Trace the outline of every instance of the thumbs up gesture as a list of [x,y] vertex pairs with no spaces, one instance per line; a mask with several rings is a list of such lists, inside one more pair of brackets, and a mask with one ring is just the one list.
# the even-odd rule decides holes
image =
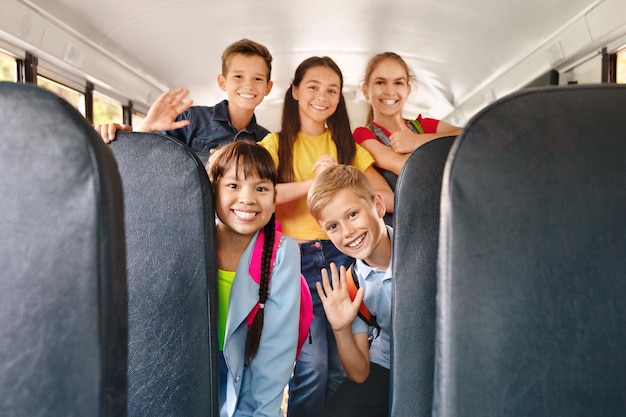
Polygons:
[[406,121],[399,113],[395,119],[396,125],[396,129],[389,138],[393,150],[398,153],[408,153],[413,151],[416,147],[417,135],[408,128]]

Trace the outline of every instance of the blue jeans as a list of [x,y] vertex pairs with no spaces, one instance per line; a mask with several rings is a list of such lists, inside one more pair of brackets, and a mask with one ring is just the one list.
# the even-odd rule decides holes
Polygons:
[[300,244],[302,273],[306,279],[312,294],[314,318],[310,328],[310,340],[305,343],[296,362],[293,376],[289,384],[289,390],[288,417],[318,417],[322,414],[324,407],[346,376],[341,364],[334,335],[326,317],[323,307],[315,286],[315,282],[321,282],[321,268],[329,268],[330,261],[338,265],[348,266],[355,260],[343,254],[328,240],[315,240]]

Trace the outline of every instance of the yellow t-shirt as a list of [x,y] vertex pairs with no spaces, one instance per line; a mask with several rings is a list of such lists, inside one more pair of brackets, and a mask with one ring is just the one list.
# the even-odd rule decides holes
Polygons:
[[[310,136],[300,132],[294,144],[293,154],[294,158],[293,168],[296,182],[306,181],[315,177],[313,165],[322,155],[329,155],[337,159],[337,148],[328,129],[324,134],[317,136]],[[308,211],[306,203],[306,195],[296,200],[278,206],[276,212],[276,219],[281,223],[284,234],[300,240],[328,239],[326,234]],[[364,171],[374,163],[374,159],[366,149],[357,144],[353,165],[357,167],[360,171]],[[269,151],[277,167],[278,165],[278,133],[270,133],[259,143]]]
[[235,271],[225,271],[218,268],[217,278],[218,276],[218,338],[219,352],[223,351],[228,311],[229,300],[232,286],[236,273]]

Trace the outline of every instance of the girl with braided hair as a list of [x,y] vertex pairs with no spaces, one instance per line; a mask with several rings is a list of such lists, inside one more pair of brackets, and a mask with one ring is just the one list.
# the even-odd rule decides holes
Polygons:
[[218,272],[218,308],[220,360],[220,416],[280,416],[284,387],[288,384],[296,358],[300,305],[300,250],[295,240],[282,235],[275,222],[277,172],[270,153],[252,141],[238,140],[224,146],[211,156],[207,169],[214,189],[215,196]]

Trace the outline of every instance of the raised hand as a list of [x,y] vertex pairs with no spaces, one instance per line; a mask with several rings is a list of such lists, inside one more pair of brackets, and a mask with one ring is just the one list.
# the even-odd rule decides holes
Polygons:
[[354,300],[351,300],[348,290],[346,268],[342,265],[339,271],[334,263],[330,263],[331,277],[331,281],[329,281],[328,272],[325,268],[322,271],[322,283],[316,282],[316,288],[329,322],[333,330],[337,332],[349,328],[356,317],[359,307],[363,299],[363,288],[359,288],[357,292]]
[[189,125],[189,120],[176,121],[177,116],[184,112],[193,104],[192,100],[184,101],[190,91],[180,87],[174,90],[167,90],[156,100],[150,108],[146,117],[142,123],[136,130],[146,132],[173,130]]

